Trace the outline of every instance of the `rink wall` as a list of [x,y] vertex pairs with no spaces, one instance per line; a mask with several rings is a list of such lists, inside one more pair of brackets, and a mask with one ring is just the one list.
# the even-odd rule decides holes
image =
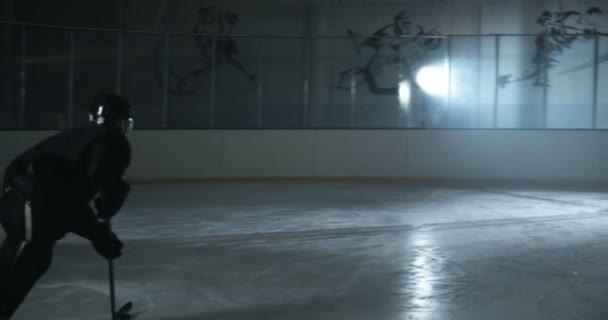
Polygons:
[[[130,134],[133,150],[133,164],[127,175],[130,179],[142,181],[163,180],[184,180],[214,178],[364,177],[405,178],[566,180],[608,180],[608,131],[578,130],[168,130],[154,131],[138,130]],[[0,143],[3,151],[0,155],[0,166],[4,167],[17,152],[53,132],[45,131],[0,131]]]

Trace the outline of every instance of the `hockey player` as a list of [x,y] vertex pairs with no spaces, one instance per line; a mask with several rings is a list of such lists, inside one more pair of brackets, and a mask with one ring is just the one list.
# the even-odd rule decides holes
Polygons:
[[119,211],[128,195],[130,187],[123,179],[123,175],[130,163],[130,146],[124,134],[133,127],[132,109],[128,100],[121,96],[103,93],[96,98],[89,115],[90,124],[79,128],[67,129],[48,138],[16,157],[6,169],[0,200],[0,221],[7,235],[0,249],[0,320],[10,319],[36,282],[50,267],[53,249],[56,242],[71,232],[90,240],[95,250],[106,259],[115,259],[121,256],[122,243],[110,229],[108,221]]

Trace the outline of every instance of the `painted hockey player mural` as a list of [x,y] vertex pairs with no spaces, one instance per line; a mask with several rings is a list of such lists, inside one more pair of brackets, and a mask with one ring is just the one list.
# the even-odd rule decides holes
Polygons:
[[[529,64],[522,69],[518,75],[508,74],[500,75],[498,79],[499,87],[504,88],[513,82],[531,81],[533,86],[538,87],[549,87],[551,82],[547,75],[549,70],[555,68],[560,62],[559,57],[566,51],[572,49],[572,45],[578,42],[587,41],[591,41],[596,35],[606,35],[597,31],[597,24],[593,21],[597,16],[602,14],[602,10],[597,7],[592,7],[583,13],[576,11],[570,11],[556,12],[544,11],[537,20],[537,23],[544,28],[536,37],[535,41],[536,47],[536,51]],[[558,74],[565,74],[594,66],[593,61],[578,65],[563,71]],[[599,57],[598,63],[608,61],[608,53]]]
[[[415,85],[414,77],[416,70],[428,63],[430,53],[437,50],[441,47],[443,39],[436,37],[427,37],[440,35],[436,27],[426,31],[422,25],[415,25],[409,17],[406,11],[401,11],[394,17],[393,22],[382,27],[373,33],[371,37],[365,38],[359,38],[359,34],[351,30],[347,31],[353,42],[357,55],[361,56],[364,50],[372,53],[365,63],[339,72],[337,82],[334,87],[338,89],[350,90],[351,78],[355,78],[356,86],[366,85],[372,94],[385,95],[398,95],[399,89],[396,82],[394,86],[384,87],[379,84],[384,72],[391,69],[399,68],[404,79]],[[413,36],[404,38],[399,36]]]
[[[239,22],[239,17],[235,12],[214,6],[199,9],[197,22],[193,28],[194,35],[194,41],[200,57],[199,65],[190,71],[178,72],[177,61],[169,61],[168,87],[170,92],[175,95],[186,95],[195,93],[210,78],[214,61],[216,69],[228,63],[235,68],[251,82],[257,81],[256,74],[250,72],[238,58],[240,51],[236,40],[231,35]],[[159,83],[163,84],[162,48],[157,55],[156,72]]]

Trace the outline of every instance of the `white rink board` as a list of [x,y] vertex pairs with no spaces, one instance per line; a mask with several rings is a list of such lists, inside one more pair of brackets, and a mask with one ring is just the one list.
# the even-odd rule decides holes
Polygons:
[[[546,130],[137,130],[129,135],[133,148],[133,162],[128,174],[129,178],[139,180],[225,178],[350,177],[413,178],[577,180],[603,180],[607,178],[608,131]],[[0,143],[3,151],[0,155],[0,165],[3,169],[17,153],[50,133],[49,131],[0,131]]]

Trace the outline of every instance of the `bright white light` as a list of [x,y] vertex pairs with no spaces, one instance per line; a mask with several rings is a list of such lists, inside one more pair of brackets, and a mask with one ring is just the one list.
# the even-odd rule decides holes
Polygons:
[[401,81],[399,84],[399,98],[400,106],[405,109],[408,109],[410,104],[411,98],[411,85],[409,81]]
[[423,67],[417,72],[416,76],[416,80],[419,85],[423,90],[429,94],[437,96],[443,96],[447,95],[449,87],[449,74],[448,69],[446,65],[432,65]]

